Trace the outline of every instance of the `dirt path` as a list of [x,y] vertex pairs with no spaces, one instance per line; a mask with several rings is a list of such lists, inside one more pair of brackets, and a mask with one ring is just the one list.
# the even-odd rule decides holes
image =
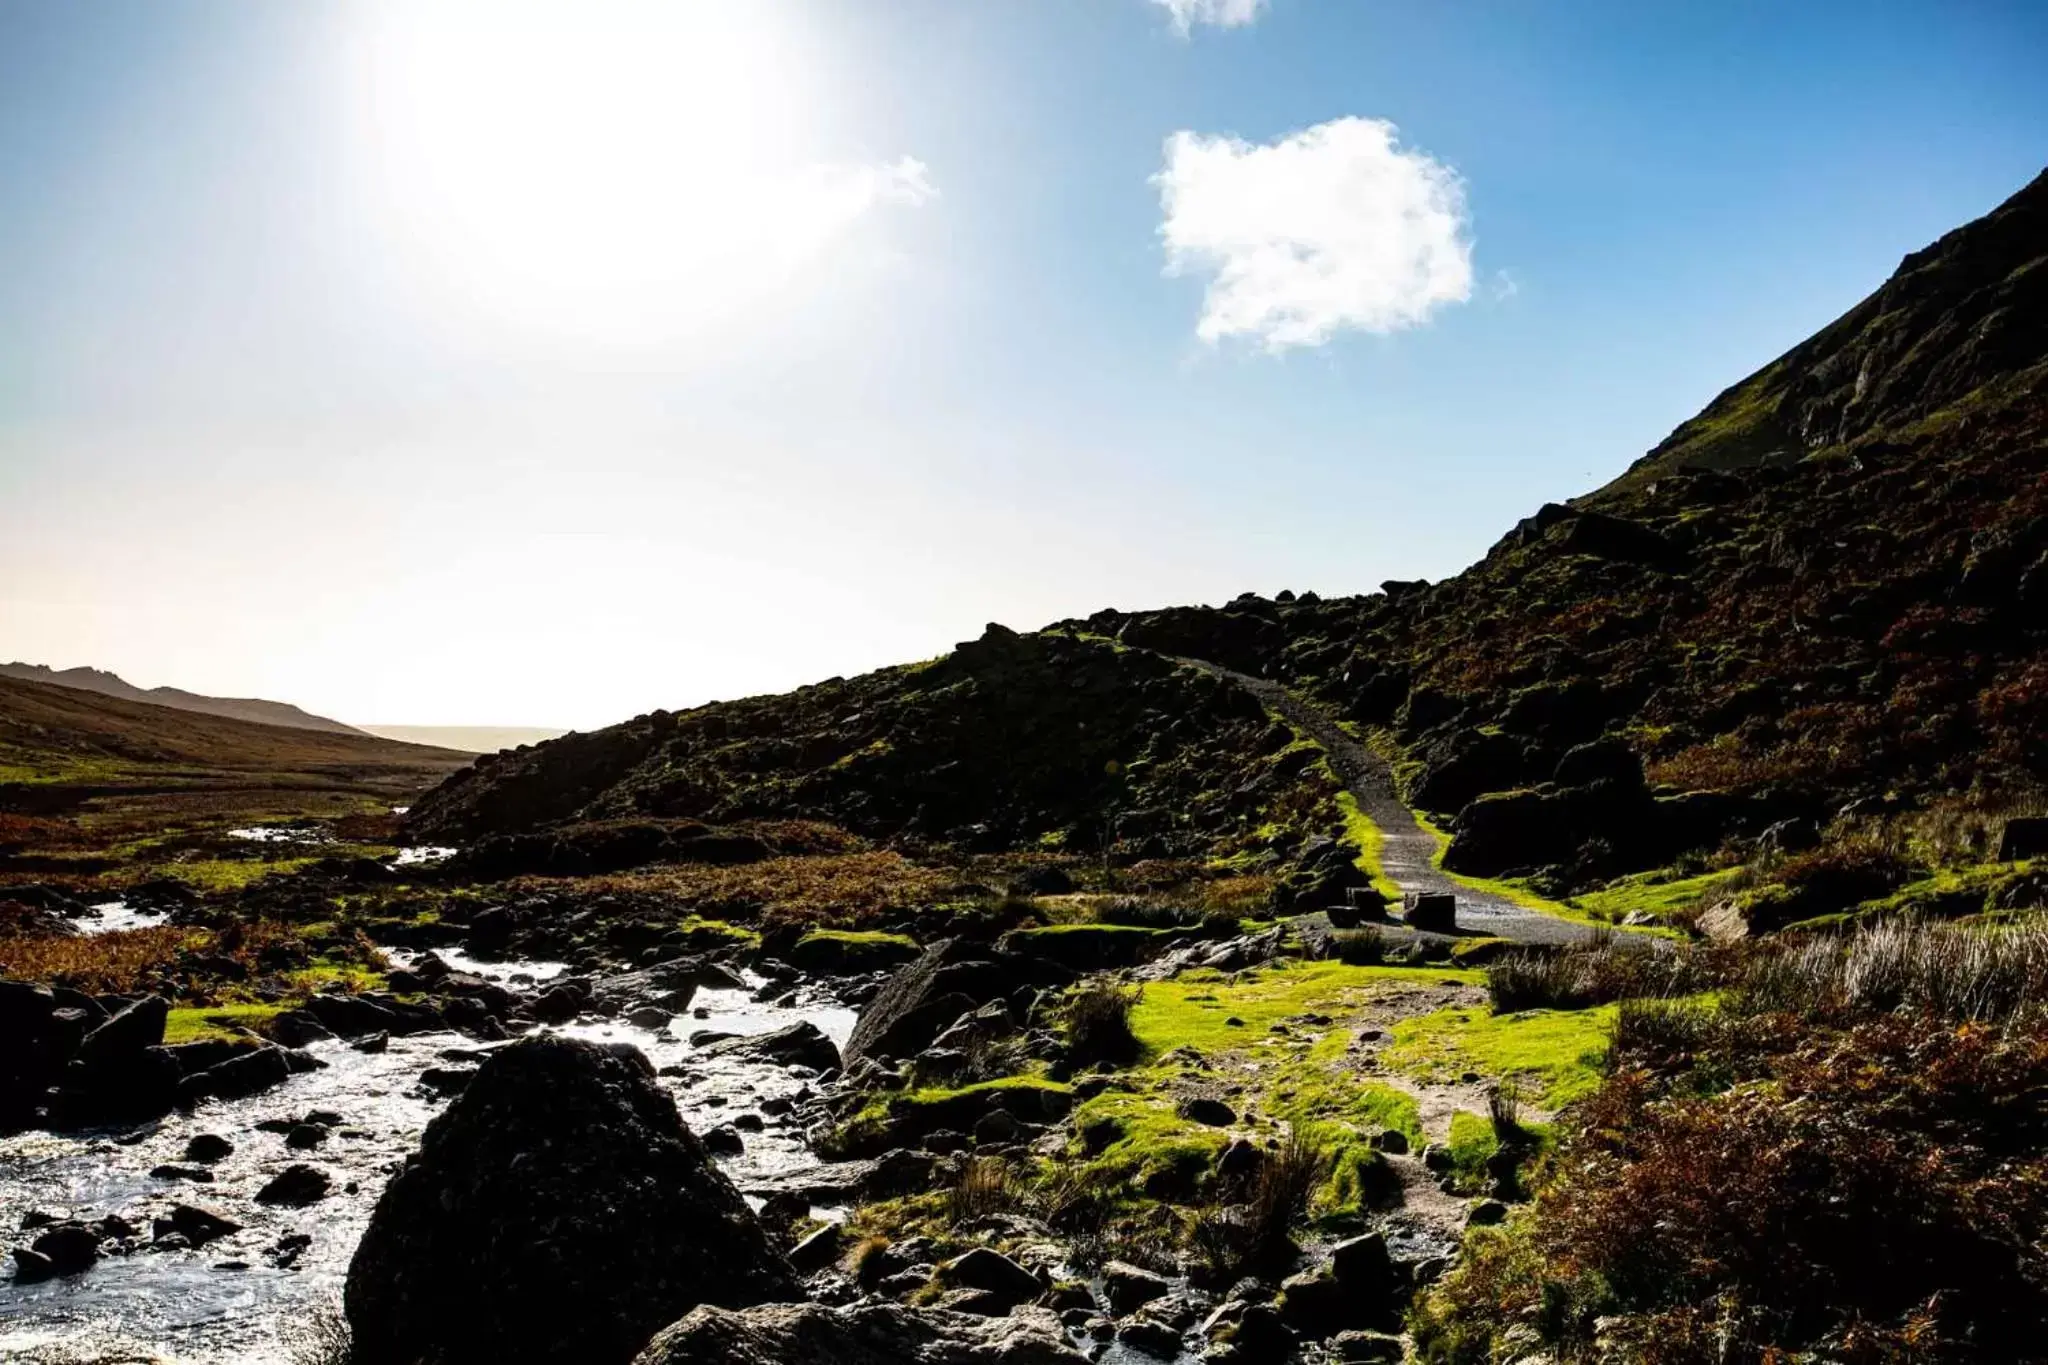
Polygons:
[[1449,893],[1457,898],[1457,924],[1461,932],[1509,938],[1526,942],[1563,943],[1590,939],[1595,931],[1585,926],[1529,909],[1503,897],[1474,890],[1452,879],[1432,862],[1438,845],[1396,794],[1390,768],[1384,760],[1348,734],[1325,708],[1292,692],[1278,683],[1229,670],[1202,660],[1181,659],[1185,663],[1235,683],[1253,693],[1269,710],[1282,716],[1324,749],[1332,767],[1382,834],[1381,863],[1383,872],[1407,893]]

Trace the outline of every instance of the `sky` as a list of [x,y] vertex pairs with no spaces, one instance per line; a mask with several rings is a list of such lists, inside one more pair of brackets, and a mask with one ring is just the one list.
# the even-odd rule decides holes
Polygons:
[[1457,572],[1536,506],[1598,487],[1714,396],[1875,289],[1904,254],[1997,205],[2048,160],[2048,8],[1990,3],[1431,4],[1385,0],[10,0],[0,4],[0,658],[113,669],[139,684],[278,698],[356,723],[594,725],[936,655],[995,620],[1024,630],[1069,616],[1308,587],[1329,595]]

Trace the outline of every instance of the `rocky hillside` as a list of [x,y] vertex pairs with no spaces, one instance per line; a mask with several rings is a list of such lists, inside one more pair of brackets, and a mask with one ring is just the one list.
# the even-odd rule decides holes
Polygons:
[[[1393,583],[1363,598],[1242,598],[1221,608],[1098,614],[1085,627],[1148,648],[1211,659],[1301,685],[1400,746],[1411,801],[1458,822],[1448,865],[1483,874],[1550,868],[1567,885],[1642,867],[1795,817],[1826,817],[1860,796],[1905,801],[1934,792],[2036,790],[2048,776],[2048,176],[1991,214],[1907,258],[1891,281],[1837,322],[1727,392],[1613,484],[1570,505],[1550,504],[1514,528],[1473,568],[1441,584]],[[1574,774],[1558,771],[1571,747],[1607,736],[1607,758]]]
[[1024,636],[993,625],[982,637],[937,660],[683,712],[656,712],[610,728],[481,759],[418,802],[407,820],[413,836],[456,841],[597,822],[696,821],[717,825],[795,819],[830,822],[863,837],[981,852],[1038,848],[1095,856],[1108,844],[1132,858],[1224,856],[1258,847],[1291,847],[1298,835],[1332,826],[1334,785],[1316,758],[1240,689],[1151,654],[1065,633]]

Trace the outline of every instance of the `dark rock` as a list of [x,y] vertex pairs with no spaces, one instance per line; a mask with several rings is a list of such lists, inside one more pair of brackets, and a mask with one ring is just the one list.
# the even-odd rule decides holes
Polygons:
[[1383,1152],[1395,1155],[1406,1155],[1410,1149],[1409,1139],[1401,1130],[1388,1128],[1382,1130],[1372,1138],[1372,1145]]
[[1111,1261],[1101,1271],[1106,1299],[1113,1314],[1122,1317],[1167,1294],[1172,1286],[1165,1277],[1123,1261]]
[[1237,1116],[1230,1106],[1212,1097],[1202,1096],[1183,1099],[1176,1107],[1177,1114],[1188,1121],[1214,1127],[1227,1127],[1236,1122]]
[[527,1039],[490,1055],[467,1090],[427,1127],[420,1150],[384,1192],[349,1270],[345,1303],[361,1365],[429,1358],[451,1365],[626,1362],[654,1330],[700,1303],[742,1305],[799,1296],[795,1273],[773,1250],[747,1205],[681,1120],[640,1052],[558,1037]]
[[186,1181],[200,1183],[211,1183],[214,1178],[213,1173],[203,1166],[184,1166],[173,1164],[164,1164],[154,1167],[149,1174],[153,1179]]
[[1172,1361],[1180,1355],[1182,1340],[1181,1333],[1162,1323],[1143,1318],[1139,1318],[1122,1324],[1117,1329],[1116,1339],[1120,1344],[1140,1353],[1159,1360]]
[[294,1073],[285,1049],[261,1046],[182,1079],[178,1091],[179,1102],[187,1107],[207,1098],[233,1100],[253,1096],[283,1083]]
[[1085,1365],[1086,1357],[1068,1347],[1058,1319],[1047,1310],[1019,1307],[1001,1318],[912,1308],[876,1301],[836,1309],[809,1303],[777,1304],[738,1311],[702,1306],[658,1334],[639,1355],[633,1365]]
[[167,1218],[159,1221],[157,1239],[160,1243],[167,1232],[182,1237],[190,1247],[198,1247],[241,1230],[242,1225],[218,1213],[200,1206],[180,1203],[172,1205]]
[[1012,1303],[1030,1302],[1044,1293],[1046,1286],[1037,1276],[1010,1258],[989,1248],[979,1247],[937,1265],[936,1278],[948,1286],[983,1290],[1003,1297]]
[[58,1273],[50,1258],[30,1248],[16,1246],[11,1253],[15,1263],[14,1284],[21,1285],[40,1283],[55,1277]]
[[839,1069],[841,1063],[839,1049],[813,1024],[806,1020],[769,1033],[722,1040],[705,1048],[706,1055],[742,1054],[766,1058],[783,1064],[809,1066],[819,1071]]
[[231,1140],[217,1134],[203,1133],[193,1136],[187,1143],[184,1154],[186,1161],[205,1163],[217,1162],[232,1154],[235,1149]]
[[304,1207],[325,1198],[331,1189],[331,1179],[316,1167],[294,1162],[266,1183],[254,1196],[256,1202],[267,1205],[289,1207]]
[[125,1007],[87,1034],[79,1048],[76,1060],[90,1071],[97,1073],[112,1072],[133,1064],[146,1049],[161,1048],[169,1009],[168,1002],[160,997],[150,996]]
[[1262,1150],[1250,1139],[1239,1137],[1231,1140],[1218,1155],[1217,1173],[1226,1178],[1238,1178],[1248,1176],[1257,1171],[1264,1158]]
[[285,1135],[285,1144],[289,1149],[301,1151],[311,1150],[323,1145],[329,1136],[325,1128],[307,1123],[301,1123]]
[[791,1250],[788,1257],[791,1264],[799,1273],[810,1274],[823,1269],[837,1261],[844,1246],[844,1230],[838,1224],[827,1224],[801,1239]]
[[700,1135],[705,1150],[715,1155],[739,1155],[744,1151],[745,1143],[739,1131],[732,1124],[722,1124],[707,1130]]
[[2001,862],[2029,860],[2048,856],[2048,817],[2013,817],[2005,823],[2001,836],[1998,857]]
[[1338,1242],[1331,1250],[1332,1274],[1347,1294],[1370,1300],[1385,1295],[1394,1278],[1393,1263],[1384,1237],[1377,1232]]
[[952,939],[935,944],[895,974],[862,1012],[843,1053],[847,1065],[869,1058],[880,1060],[913,1057],[933,1044],[937,1037],[958,1018],[991,999],[1009,995],[1023,982],[1018,971],[992,960],[990,947],[964,939]]
[[1442,892],[1412,893],[1404,899],[1403,921],[1409,928],[1428,932],[1449,933],[1456,929],[1456,898],[1454,893]]
[[30,1249],[48,1260],[52,1273],[61,1276],[77,1274],[90,1268],[98,1261],[100,1239],[97,1233],[87,1226],[73,1223],[52,1227],[34,1239]]
[[459,1095],[471,1084],[477,1074],[476,1069],[464,1067],[430,1067],[423,1070],[419,1077],[419,1084],[425,1089],[441,1095]]
[[1474,1226],[1494,1226],[1504,1221],[1508,1211],[1506,1204],[1496,1199],[1485,1199],[1474,1205],[1469,1211],[1467,1217],[1468,1223]]

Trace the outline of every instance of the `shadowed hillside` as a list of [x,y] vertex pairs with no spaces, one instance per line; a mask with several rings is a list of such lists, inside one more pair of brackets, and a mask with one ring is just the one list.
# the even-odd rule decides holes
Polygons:
[[657,712],[617,726],[483,759],[419,801],[407,820],[415,836],[442,841],[626,817],[716,822],[796,818],[828,821],[863,836],[978,851],[1037,848],[1095,855],[1111,843],[1138,857],[1185,857],[1227,852],[1265,840],[1286,844],[1299,830],[1329,824],[1334,782],[1310,765],[1314,752],[1281,755],[1294,741],[1244,691],[1145,653],[1064,635],[1023,636],[995,626],[939,660],[680,713]]

